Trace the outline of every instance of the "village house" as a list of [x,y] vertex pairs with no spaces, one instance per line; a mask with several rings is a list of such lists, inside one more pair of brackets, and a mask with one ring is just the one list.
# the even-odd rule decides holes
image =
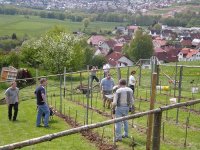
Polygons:
[[94,35],[90,37],[87,41],[88,44],[92,46],[96,46],[94,47],[98,46],[97,47],[103,43],[106,39],[104,36],[98,35]]
[[178,56],[178,60],[181,61],[196,61],[200,60],[200,51],[195,49],[185,48],[184,48],[179,52]]
[[132,26],[127,26],[128,31],[128,35],[130,36],[134,36],[133,35],[139,28],[139,26],[138,26],[130,25]]
[[192,45],[192,39],[189,37],[183,37],[180,41],[182,47],[184,48],[187,47],[185,48],[190,48]]
[[116,41],[112,39],[107,39],[109,40],[106,40],[102,43],[99,45],[99,49],[100,48],[104,51],[106,55],[111,51],[113,51],[114,47],[117,43]]
[[177,62],[178,60],[178,56],[177,56],[180,50],[174,46],[170,45],[165,45],[167,46],[159,47],[154,48],[154,56],[156,56],[157,57],[159,61],[166,63],[167,62]]
[[112,52],[112,53],[106,56],[107,63],[112,67],[119,67],[132,66],[133,64],[133,62],[125,56],[118,52]]
[[166,45],[167,43],[167,41],[159,37],[156,38],[152,41],[153,43],[154,48],[158,48]]

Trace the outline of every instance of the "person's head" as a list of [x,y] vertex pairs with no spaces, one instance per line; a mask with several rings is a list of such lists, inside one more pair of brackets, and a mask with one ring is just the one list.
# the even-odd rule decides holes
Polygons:
[[94,66],[92,66],[92,69],[96,69],[96,67]]
[[46,78],[42,78],[40,79],[40,83],[42,86],[46,86],[47,84],[47,79]]
[[107,73],[106,76],[107,79],[111,79],[111,74],[109,73]]
[[10,85],[14,90],[17,86],[17,85],[16,81],[12,81]]
[[126,80],[124,79],[120,79],[119,82],[119,86],[126,86]]
[[134,70],[132,72],[131,70],[131,75],[133,75],[137,72]]

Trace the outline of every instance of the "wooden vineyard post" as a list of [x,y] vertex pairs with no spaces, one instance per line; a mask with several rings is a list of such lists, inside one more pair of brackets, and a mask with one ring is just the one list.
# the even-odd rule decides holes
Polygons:
[[129,67],[128,65],[127,72],[127,85],[128,87],[129,79]]
[[139,70],[140,68],[139,75],[139,86],[141,86],[141,82],[142,70],[142,63],[140,59],[140,63]]
[[63,95],[65,99],[66,93],[66,67],[64,67],[64,72],[63,77],[64,81],[63,79],[64,85],[64,95]]
[[[146,146],[146,150],[150,150],[151,144],[152,128],[153,116],[151,113],[149,116],[148,114],[148,118],[147,131],[147,136],[146,143],[147,141]],[[156,93],[156,85],[157,77],[157,73],[153,73],[152,76],[152,82],[151,89],[152,93],[151,91],[150,106],[150,110],[154,109],[154,105]]]
[[152,150],[160,150],[160,138],[161,126],[162,116],[162,112],[157,112],[159,113],[155,113],[154,116],[154,126],[153,135]]
[[[179,92],[178,99],[178,103],[180,103],[181,96],[182,84],[182,80],[183,70],[183,66],[181,66],[180,69],[180,75],[179,79],[178,92]],[[178,125],[179,112],[179,108],[177,108],[176,122]]]
[[60,113],[62,113],[62,75],[60,75]]

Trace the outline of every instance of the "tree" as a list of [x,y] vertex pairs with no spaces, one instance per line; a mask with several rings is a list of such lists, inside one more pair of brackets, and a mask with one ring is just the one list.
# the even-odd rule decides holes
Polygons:
[[154,30],[161,30],[162,28],[163,27],[159,24],[155,24],[153,27]]
[[7,60],[8,58],[7,62],[8,60],[8,64],[17,68],[19,67],[20,59],[19,55],[14,51],[11,51],[9,54]]
[[89,26],[90,22],[90,19],[88,18],[84,18],[82,22],[83,22],[84,28],[85,29]]
[[136,30],[135,38],[131,41],[130,46],[128,50],[128,53],[129,57],[133,59],[134,61],[138,61],[140,59],[147,59],[151,57],[153,53],[153,45],[151,37],[145,33],[144,34],[142,30],[138,30],[137,32]]
[[[26,54],[26,57],[31,54],[33,52],[33,57],[37,57],[38,62],[46,69],[49,70],[54,73],[62,73],[65,66],[68,70],[72,70],[74,71],[79,69],[83,67],[85,59],[84,56],[84,47],[82,47],[81,43],[82,39],[76,36],[66,33],[63,29],[58,27],[54,27],[54,29],[50,30],[47,34],[36,40],[35,40],[24,48],[26,48],[26,49],[22,51],[22,55],[25,50]],[[36,53],[34,51],[35,49]]]
[[98,68],[102,67],[104,63],[105,65],[106,61],[106,58],[104,56],[100,55],[97,55],[93,57],[92,62],[93,67],[94,66],[98,66]]

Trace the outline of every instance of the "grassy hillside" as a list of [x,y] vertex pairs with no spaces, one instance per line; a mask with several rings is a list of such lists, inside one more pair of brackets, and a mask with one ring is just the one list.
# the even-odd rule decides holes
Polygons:
[[[21,90],[20,91],[20,99],[21,101],[19,113],[19,122],[14,123],[7,120],[7,109],[5,105],[0,106],[0,131],[4,131],[0,135],[0,145],[2,145],[35,137],[63,130],[70,128],[63,120],[56,117],[50,123],[51,129],[35,128],[36,110],[35,102],[33,99],[33,92],[36,85],[34,85]],[[179,122],[180,123],[176,124],[176,109],[170,110],[164,113],[163,111],[161,135],[162,138],[161,143],[161,150],[179,150],[200,149],[199,139],[200,137],[200,127],[199,112],[200,104],[183,109],[180,109]],[[74,89],[80,84],[79,78],[81,74],[77,73],[72,75],[66,76],[66,98],[62,97],[62,108],[63,114],[72,117],[75,121],[75,117],[79,124],[84,125],[86,116],[86,108],[82,106],[87,104],[87,97]],[[44,148],[48,149],[52,147],[55,149],[69,149],[70,146],[73,149],[86,149],[91,144],[85,140],[80,135],[62,138],[41,144],[36,145],[26,149],[40,149]],[[149,109],[150,87],[150,74],[151,70],[143,69],[142,72],[141,86],[136,88],[135,95],[136,99],[135,102],[136,112],[145,111]],[[136,145],[135,150],[141,150],[145,149],[146,137],[146,132],[147,116],[133,120],[134,129],[131,127],[132,121],[129,121],[129,130],[130,136],[134,137]],[[101,97],[98,86],[93,91],[92,98],[88,101],[93,108],[99,110],[100,112],[89,110],[89,123],[101,122],[112,118],[108,116],[103,116],[103,112],[110,114],[110,109],[103,109]],[[198,68],[184,68],[184,72],[183,83],[184,87],[181,94],[186,98],[181,98],[181,102],[187,101],[192,97],[196,99],[200,99],[200,93],[192,95],[190,91],[192,85],[188,82],[193,79],[198,80],[196,86],[200,87],[199,76],[194,74],[199,72]],[[47,89],[49,104],[58,109],[60,108],[60,83],[57,77],[49,77]],[[161,106],[170,104],[169,100],[173,95],[173,85],[169,85],[168,80],[161,71],[160,77],[160,81],[162,81],[162,85],[166,85],[170,86],[170,91],[157,91],[155,109]],[[105,139],[108,143],[112,143],[113,133],[113,126],[112,125],[101,128],[93,130]],[[122,142],[116,144],[120,150],[125,149],[130,150],[131,139],[126,139]],[[174,73],[174,67],[168,67],[162,66],[162,70],[170,76],[173,77]],[[186,148],[184,148],[184,142],[186,133],[185,130],[185,125],[187,117],[189,117],[188,137],[187,139]],[[87,85],[87,72],[82,73],[82,83]],[[122,78],[127,78],[127,68],[121,68]],[[111,72],[112,76],[117,84],[117,73],[115,68]],[[100,71],[96,74],[100,79],[104,72]],[[0,96],[3,96],[4,90],[1,90]],[[137,67],[131,67],[130,70],[137,69]],[[96,149],[92,144],[90,149]],[[137,71],[136,77],[138,80],[138,75],[139,71]],[[14,137],[17,133],[20,137]],[[176,95],[178,95],[178,90],[176,90]],[[76,118],[76,111],[78,115]],[[72,94],[70,93],[72,88]]]
[[[60,25],[67,29],[67,31],[71,32],[81,30],[83,30],[83,23],[81,22],[71,22],[70,20],[60,21],[62,20],[52,19],[47,19],[41,18],[37,16],[31,16],[27,17],[19,15],[0,15],[0,36],[7,35],[12,35],[12,33],[16,33],[18,35],[16,36],[21,36],[21,37],[25,35],[34,36],[38,36],[51,28],[56,25]],[[101,30],[113,30],[115,26],[121,25],[121,23],[103,22],[91,22],[88,27],[88,31],[89,30],[93,32],[98,32]]]

